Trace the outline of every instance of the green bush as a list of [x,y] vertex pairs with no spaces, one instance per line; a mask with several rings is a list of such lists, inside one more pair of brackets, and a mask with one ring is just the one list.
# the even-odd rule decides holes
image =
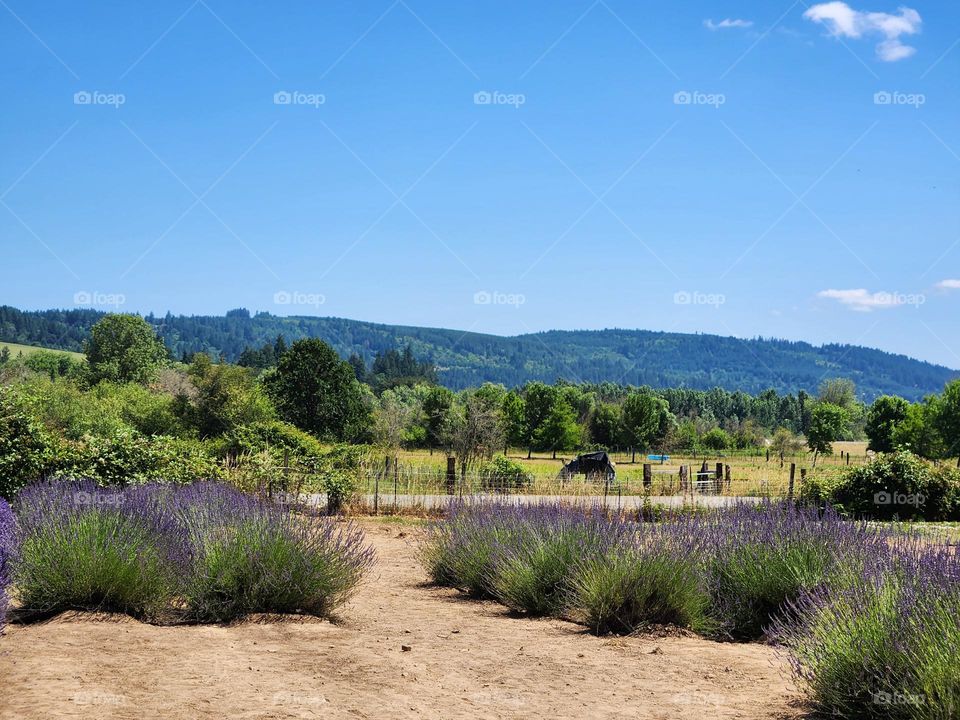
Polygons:
[[322,472],[320,479],[320,485],[327,498],[327,508],[329,514],[339,514],[343,508],[352,498],[356,492],[357,484],[354,476],[347,472],[336,470]]
[[534,478],[533,474],[527,471],[523,465],[502,455],[498,455],[482,465],[479,470],[482,487],[486,490],[515,490],[523,488],[531,484]]
[[713,428],[702,436],[699,443],[705,448],[716,451],[721,451],[731,447],[732,441],[728,433],[719,428]]
[[906,450],[888,454],[881,454],[867,464],[844,471],[834,480],[810,493],[832,504],[846,514],[884,520],[896,518],[906,520],[960,520],[960,471],[949,467],[935,467]]
[[570,604],[576,618],[598,634],[615,633],[628,634],[646,626],[671,624],[703,633],[712,632],[713,624],[709,616],[711,599],[702,582],[695,561],[660,543],[639,548],[616,544],[599,553],[581,558],[572,577]]
[[232,454],[257,453],[268,450],[281,457],[286,452],[296,459],[318,458],[324,454],[323,447],[318,440],[309,434],[286,422],[274,420],[255,423],[237,427],[227,438],[223,450]]
[[60,454],[55,464],[55,472],[60,475],[90,478],[107,485],[140,484],[154,480],[181,483],[217,478],[222,475],[222,469],[213,457],[209,455],[199,441],[159,436],[147,437],[133,431],[125,431],[108,438],[90,437],[81,442],[68,445]]
[[0,388],[0,497],[10,498],[18,490],[44,473],[49,467],[56,452],[55,440],[45,428],[33,415],[30,403],[19,397],[6,388]]

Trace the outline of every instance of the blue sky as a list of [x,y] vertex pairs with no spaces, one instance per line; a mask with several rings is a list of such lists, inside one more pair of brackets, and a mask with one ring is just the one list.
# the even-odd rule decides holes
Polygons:
[[960,6],[953,2],[765,2],[438,2],[434,0],[268,3],[186,0],[157,3],[1,1],[0,18],[4,112],[0,114],[0,197],[1,303],[29,309],[81,306],[154,313],[219,314],[234,307],[510,334],[549,329],[623,327],[853,343],[893,350],[960,369]]

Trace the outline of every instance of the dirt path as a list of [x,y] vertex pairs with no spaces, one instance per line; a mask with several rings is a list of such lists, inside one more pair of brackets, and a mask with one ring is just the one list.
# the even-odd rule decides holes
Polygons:
[[380,555],[376,570],[336,624],[299,618],[278,622],[271,618],[230,627],[155,627],[120,617],[72,613],[43,624],[10,627],[0,642],[0,718],[525,718],[752,719],[798,717],[797,696],[769,648],[759,645],[720,644],[687,637],[606,639],[584,634],[578,626],[561,621],[512,618],[497,604],[462,600],[454,591],[423,587],[425,576],[416,562],[410,529],[367,522],[368,536]]

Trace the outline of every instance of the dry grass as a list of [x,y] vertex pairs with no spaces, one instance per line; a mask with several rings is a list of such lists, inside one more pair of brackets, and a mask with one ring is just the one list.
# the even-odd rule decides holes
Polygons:
[[[730,485],[723,490],[724,494],[747,496],[785,496],[788,491],[791,462],[796,466],[795,489],[799,486],[802,469],[810,476],[837,472],[842,466],[865,463],[867,459],[865,442],[837,442],[832,456],[820,456],[814,468],[812,454],[807,453],[785,458],[782,468],[778,457],[771,455],[768,461],[766,454],[750,455],[734,452],[693,457],[672,455],[666,463],[652,462],[653,479],[650,495],[670,495],[681,494],[679,475],[681,464],[697,471],[705,461],[712,471],[718,462],[730,468]],[[643,465],[646,460],[645,455],[637,455],[635,463],[628,453],[610,453],[617,467],[617,480],[614,486],[605,489],[602,482],[591,482],[581,477],[563,482],[556,478],[565,461],[573,458],[574,454],[554,458],[548,453],[534,453],[529,459],[525,451],[511,449],[507,454],[509,458],[522,464],[533,476],[533,481],[523,492],[541,495],[598,495],[607,491],[626,495],[643,494]],[[446,455],[441,451],[411,450],[399,452],[397,465],[388,476],[384,471],[384,460],[377,458],[365,470],[361,492],[376,492],[387,499],[395,492],[399,495],[427,495],[445,492]],[[467,490],[480,490],[480,481],[476,473],[469,472],[466,479]]]

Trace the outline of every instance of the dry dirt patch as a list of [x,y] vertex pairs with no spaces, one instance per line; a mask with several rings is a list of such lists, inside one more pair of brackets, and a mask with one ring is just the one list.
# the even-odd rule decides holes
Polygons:
[[567,622],[510,617],[499,605],[464,600],[454,591],[428,587],[416,559],[412,530],[367,520],[364,525],[379,555],[375,571],[335,624],[308,618],[257,617],[234,626],[153,627],[124,617],[70,613],[41,624],[10,627],[0,642],[0,718],[551,718],[634,718],[672,720],[692,718],[799,718],[798,695],[768,646],[724,644],[683,636],[596,638]]

